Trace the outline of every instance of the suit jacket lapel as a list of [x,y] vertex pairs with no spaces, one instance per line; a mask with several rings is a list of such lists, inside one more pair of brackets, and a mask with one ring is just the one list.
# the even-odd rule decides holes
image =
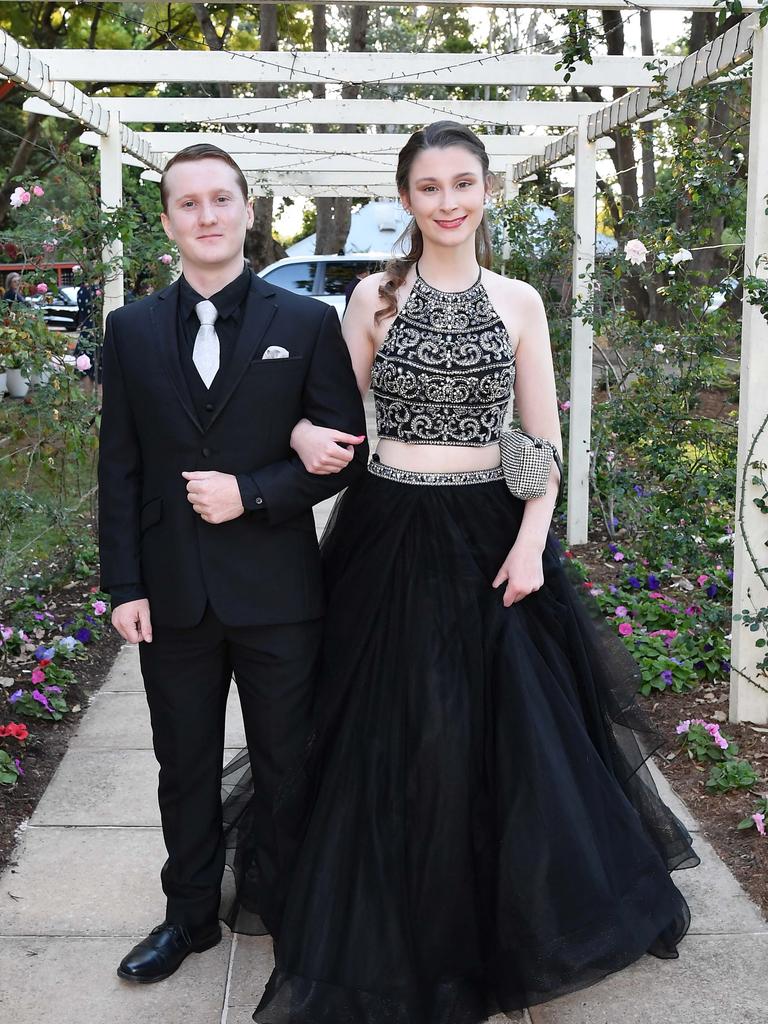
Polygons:
[[261,355],[266,347],[266,333],[278,307],[271,298],[276,293],[251,270],[251,284],[247,297],[243,316],[243,320],[236,345],[224,374],[215,408],[209,423],[209,429],[222,412],[250,363]]
[[158,300],[152,305],[150,313],[154,329],[159,339],[159,348],[163,367],[185,411],[201,434],[203,429],[193,405],[181,366],[178,350],[177,321],[179,283],[177,281],[156,295]]

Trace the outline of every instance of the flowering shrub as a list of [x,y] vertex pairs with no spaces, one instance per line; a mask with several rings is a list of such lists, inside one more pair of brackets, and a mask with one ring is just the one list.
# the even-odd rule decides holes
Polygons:
[[705,785],[709,790],[724,792],[741,788],[749,788],[757,782],[759,777],[752,766],[746,760],[736,758],[737,745],[723,736],[718,723],[708,722],[702,719],[693,719],[680,722],[676,730],[690,758],[701,763],[710,763],[710,773]]
[[[9,609],[14,620],[13,624],[0,624],[0,656],[4,666],[3,683],[11,692],[7,694],[6,703],[15,716],[32,719],[59,721],[70,709],[67,699],[67,690],[75,681],[75,673],[65,664],[82,656],[85,646],[101,636],[108,605],[104,595],[94,589],[83,608],[71,619],[60,624],[39,595],[26,594],[13,603]],[[0,726],[0,783],[13,785],[24,772],[19,752],[7,749],[8,740],[23,743],[29,735],[26,723],[11,723]]]
[[766,831],[766,817],[768,817],[768,794],[758,800],[755,810],[752,814],[738,823],[737,828],[742,830],[746,829],[755,828],[760,835],[764,837],[768,834]]

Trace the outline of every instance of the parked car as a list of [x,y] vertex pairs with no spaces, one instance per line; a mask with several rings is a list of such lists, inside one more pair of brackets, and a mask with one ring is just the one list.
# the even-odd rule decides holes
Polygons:
[[62,286],[58,291],[42,298],[38,307],[42,312],[46,324],[51,330],[64,331],[77,331],[79,314],[77,300],[77,288],[73,286]]
[[379,272],[390,258],[388,253],[355,253],[342,255],[327,255],[286,257],[260,270],[259,275],[272,284],[300,294],[309,295],[335,307],[342,316],[345,307],[347,288],[356,275],[363,271],[370,273]]

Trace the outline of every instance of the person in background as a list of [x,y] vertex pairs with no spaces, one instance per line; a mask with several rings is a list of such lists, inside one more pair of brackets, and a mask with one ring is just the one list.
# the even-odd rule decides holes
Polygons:
[[26,300],[20,290],[21,284],[21,275],[17,272],[11,272],[6,275],[5,284],[5,291],[3,297],[4,301],[9,302],[19,302],[26,303]]

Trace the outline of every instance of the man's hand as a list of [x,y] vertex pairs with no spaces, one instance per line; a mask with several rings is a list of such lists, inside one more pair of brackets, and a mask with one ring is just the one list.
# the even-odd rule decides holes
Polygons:
[[145,598],[120,604],[112,613],[111,620],[114,627],[125,641],[134,644],[142,642],[152,643],[152,632],[149,601]]
[[187,484],[187,496],[195,511],[208,523],[219,524],[232,520],[244,514],[244,509],[236,476],[215,471],[182,472]]

